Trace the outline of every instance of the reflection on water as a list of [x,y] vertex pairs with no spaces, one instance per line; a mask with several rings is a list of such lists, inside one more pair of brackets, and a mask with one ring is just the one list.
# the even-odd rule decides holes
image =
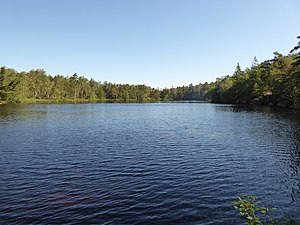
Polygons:
[[[281,178],[281,182],[290,184],[286,184],[290,190],[291,201],[295,202],[300,192],[300,173],[299,175],[300,167],[300,113],[294,110],[271,107],[263,106],[236,106],[220,105],[215,109],[225,112],[244,113],[248,116],[258,129],[253,132],[260,133],[262,139],[268,143],[270,151],[274,157],[282,162],[282,166],[285,171],[285,177]],[[258,114],[260,114],[260,118],[256,119]],[[255,140],[259,141],[259,138]]]
[[265,107],[256,107],[207,104],[170,103],[160,104],[116,104],[40,105],[16,105],[0,106],[0,203],[0,221],[17,224],[48,223],[60,223],[168,224],[237,224],[241,223],[238,213],[233,210],[231,201],[240,193],[257,195],[268,205],[278,207],[277,214],[288,211],[300,219],[298,214],[300,206],[300,114],[294,111]]

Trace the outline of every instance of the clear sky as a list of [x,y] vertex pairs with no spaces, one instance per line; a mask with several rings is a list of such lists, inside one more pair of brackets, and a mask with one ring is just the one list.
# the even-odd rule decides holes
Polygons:
[[250,66],[255,55],[259,62],[273,58],[273,52],[277,51],[285,55],[298,43],[296,38],[300,33],[300,0],[294,0],[0,0],[0,66],[10,67],[20,71],[27,71],[40,68],[53,76],[58,74],[70,76],[76,73],[102,82],[107,81],[115,83],[145,84],[156,88],[172,87],[213,81],[218,77],[233,73],[238,61],[243,69]]

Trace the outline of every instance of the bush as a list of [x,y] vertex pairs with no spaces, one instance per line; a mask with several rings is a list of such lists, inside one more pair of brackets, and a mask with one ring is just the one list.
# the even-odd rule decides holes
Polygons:
[[245,219],[246,219],[246,224],[249,225],[277,225],[281,224],[290,225],[300,225],[300,223],[292,218],[291,216],[287,215],[286,215],[280,220],[271,216],[272,211],[276,210],[276,208],[272,208],[270,209],[266,207],[259,207],[260,203],[255,196],[249,196],[239,195],[236,200],[236,201],[233,202],[234,206],[234,208],[239,210],[240,215]]

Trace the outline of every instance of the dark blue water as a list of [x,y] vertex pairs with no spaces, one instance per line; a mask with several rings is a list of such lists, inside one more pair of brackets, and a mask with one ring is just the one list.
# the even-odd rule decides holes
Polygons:
[[277,207],[277,215],[288,211],[299,219],[300,205],[300,119],[298,113],[290,111],[280,111],[268,108],[253,108],[208,104],[104,104],[0,106],[0,223],[19,224],[238,224],[243,223],[237,211],[233,209],[232,202],[239,193],[258,196],[266,206]]

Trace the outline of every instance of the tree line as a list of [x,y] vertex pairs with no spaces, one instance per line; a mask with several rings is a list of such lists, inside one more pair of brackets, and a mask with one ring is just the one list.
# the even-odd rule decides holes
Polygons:
[[26,72],[18,72],[11,68],[1,67],[0,72],[0,100],[4,102],[9,102],[14,103],[21,102],[25,102],[29,100],[44,100],[62,102],[104,102],[109,100],[113,101],[128,102],[132,101],[137,102],[158,101],[160,98],[160,94],[159,90],[143,85],[115,84],[107,82],[102,83],[92,79],[88,79],[83,76],[78,76],[76,73],[69,77],[58,75],[55,76],[47,75],[45,71],[41,69],[33,70]]
[[263,104],[289,107],[300,108],[300,41],[291,51],[289,55],[283,55],[277,52],[273,53],[275,58],[259,63],[255,57],[250,67],[242,70],[238,62],[233,74],[217,78],[215,82],[168,88],[160,90],[144,85],[116,84],[108,82],[100,82],[93,79],[88,79],[83,76],[78,76],[76,73],[69,77],[59,75],[53,76],[49,75],[42,69],[38,69],[27,72],[18,72],[12,68],[0,67],[0,103],[7,103],[30,102],[40,102],[44,101],[49,102],[145,102],[168,101],[195,100],[210,101],[216,103],[251,104]]
[[210,99],[214,102],[219,103],[251,104],[263,104],[299,108],[300,106],[300,69],[297,63],[297,54],[292,54],[285,56],[275,51],[273,59],[265,61],[259,64],[254,60],[251,67],[247,68],[243,71],[238,64],[232,76],[225,76],[216,80],[212,86]]
[[203,84],[185,86],[160,90],[144,85],[116,84],[108,82],[100,82],[93,79],[89,80],[83,76],[78,76],[76,73],[69,77],[59,75],[53,76],[49,75],[42,69],[38,69],[27,72],[18,72],[12,68],[0,67],[0,101],[9,103],[30,102],[43,102],[42,100],[49,102],[152,102],[163,101],[186,100],[208,100],[208,92],[210,89],[210,84],[207,83]]

